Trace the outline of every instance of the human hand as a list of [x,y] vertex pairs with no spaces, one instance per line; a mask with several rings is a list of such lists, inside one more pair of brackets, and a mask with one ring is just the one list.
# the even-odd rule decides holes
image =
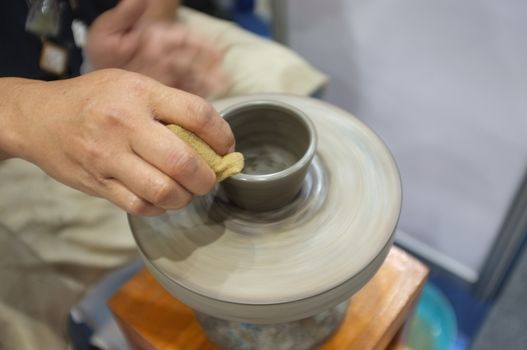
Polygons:
[[117,6],[98,17],[92,25],[88,33],[86,44],[86,51],[87,57],[94,69],[115,67],[141,73],[157,80],[169,86],[175,87],[205,97],[211,95],[221,95],[227,88],[227,79],[222,70],[221,65],[223,58],[223,52],[211,41],[192,32],[187,28],[170,21],[157,21],[143,17],[146,11],[146,2],[142,0],[121,0]]
[[145,215],[158,215],[169,209],[177,209],[187,205],[193,195],[204,195],[215,185],[215,174],[208,166],[187,144],[172,133],[164,124],[173,123],[195,133],[221,155],[233,150],[234,140],[228,124],[201,98],[163,85],[142,75],[115,69],[97,71],[77,78],[52,82],[35,82],[25,85],[17,100],[19,115],[13,114],[4,124],[9,132],[10,146],[0,145],[12,156],[17,156],[33,162],[57,180],[86,193],[106,198],[132,214]]

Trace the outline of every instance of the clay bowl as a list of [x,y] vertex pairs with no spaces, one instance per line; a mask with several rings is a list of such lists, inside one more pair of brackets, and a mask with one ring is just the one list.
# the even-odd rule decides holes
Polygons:
[[223,181],[222,185],[228,198],[239,207],[249,210],[258,211],[265,211],[280,208],[293,201],[294,197],[298,194],[315,153],[317,145],[317,135],[312,121],[302,112],[296,108],[285,103],[271,100],[255,100],[234,105],[223,111],[222,115],[232,128],[237,144],[237,151],[243,153],[245,158],[245,166],[242,172]]

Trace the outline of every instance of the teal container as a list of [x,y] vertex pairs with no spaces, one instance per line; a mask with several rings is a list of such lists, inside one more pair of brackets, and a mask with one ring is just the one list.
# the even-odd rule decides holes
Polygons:
[[454,311],[450,303],[439,289],[427,282],[423,290],[414,314],[409,322],[406,332],[406,344],[409,349],[414,350],[449,350],[453,349],[457,334],[457,323]]

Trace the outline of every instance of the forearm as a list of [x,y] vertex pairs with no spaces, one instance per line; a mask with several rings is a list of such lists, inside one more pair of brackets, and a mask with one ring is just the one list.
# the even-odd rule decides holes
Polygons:
[[[17,78],[0,78],[0,160],[16,157],[23,157],[27,152],[27,141],[23,133],[24,125],[31,116],[27,115],[28,105],[33,104],[36,99],[40,99],[45,92],[44,82],[33,80]],[[36,109],[33,113],[37,113]]]

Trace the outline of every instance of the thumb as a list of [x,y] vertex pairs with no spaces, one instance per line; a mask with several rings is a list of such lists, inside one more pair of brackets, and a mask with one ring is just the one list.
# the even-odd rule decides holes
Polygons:
[[104,23],[107,30],[113,32],[127,31],[133,27],[139,19],[145,12],[147,7],[147,1],[143,0],[120,0],[117,6],[110,10],[106,11],[103,15],[105,18]]

